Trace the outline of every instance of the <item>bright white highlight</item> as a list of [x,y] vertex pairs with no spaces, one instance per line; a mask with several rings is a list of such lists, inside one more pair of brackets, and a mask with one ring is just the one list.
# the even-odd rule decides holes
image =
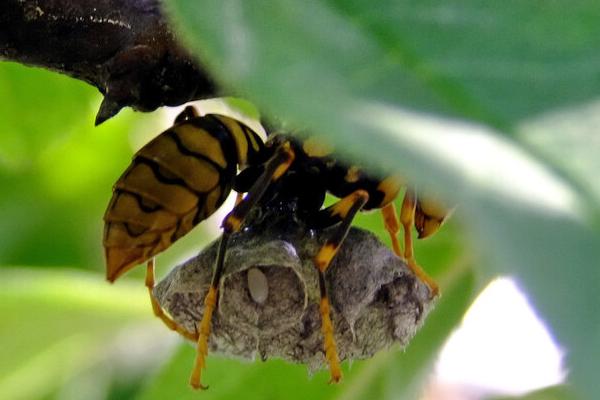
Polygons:
[[437,380],[441,383],[477,388],[483,391],[502,394],[517,395],[540,388],[560,383],[564,380],[565,374],[561,366],[562,354],[542,323],[536,316],[524,296],[510,279],[501,278],[492,282],[480,295],[465,316],[461,327],[451,336],[440,354],[437,366]]
[[495,192],[511,200],[573,216],[575,211],[581,209],[572,188],[525,152],[488,127],[471,123],[439,118],[407,111],[378,104],[360,104],[360,111],[353,114],[362,116],[369,115],[368,120],[357,121],[357,124],[367,124],[398,141],[400,146],[407,147],[446,164],[450,168],[460,171],[460,175],[482,188]]

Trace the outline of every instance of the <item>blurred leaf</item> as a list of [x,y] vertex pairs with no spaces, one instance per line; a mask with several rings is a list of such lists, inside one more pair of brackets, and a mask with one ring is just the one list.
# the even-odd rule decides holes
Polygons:
[[[596,73],[600,60],[597,56],[600,45],[595,39],[600,32],[600,26],[594,22],[600,14],[600,7],[595,1],[581,1],[576,3],[552,2],[539,7],[539,3],[511,0],[498,3],[473,0],[453,3],[436,0],[420,1],[401,1],[387,0],[374,7],[365,0],[331,0],[324,3],[371,44],[381,49],[385,66],[364,87],[368,92],[366,97],[382,98],[424,111],[433,111],[436,102],[415,103],[417,96],[398,83],[408,79],[413,80],[435,99],[454,114],[491,123],[500,122],[501,126],[542,111],[585,102],[596,98],[600,88],[600,81]],[[370,60],[364,60],[363,67],[378,65]],[[361,48],[354,48],[356,56],[364,55]]]
[[[328,375],[323,372],[319,373],[312,379],[307,376],[307,372],[304,366],[288,364],[279,360],[249,363],[215,357],[210,357],[203,378],[203,383],[208,384],[210,389],[200,394],[207,399],[229,399],[239,397],[246,399],[276,399],[283,398],[292,400],[309,398],[322,399],[331,398],[332,394],[339,390],[339,387],[327,385]],[[191,345],[186,345],[181,347],[179,351],[162,369],[160,374],[151,381],[147,389],[137,398],[141,400],[162,399],[168,397],[182,400],[189,399],[195,399],[200,395],[190,387],[188,382],[195,355],[195,348]]]
[[355,96],[399,103],[416,110],[437,111],[489,121],[508,123],[545,110],[586,102],[596,97],[600,84],[597,74],[600,27],[596,22],[600,14],[600,8],[595,1],[580,1],[567,7],[560,1],[539,8],[537,3],[512,0],[498,4],[472,0],[454,4],[437,0],[421,1],[382,1],[376,7],[364,0],[326,0],[303,3],[286,0],[270,2],[268,6],[256,1],[204,1],[174,0],[171,4],[191,44],[220,77],[228,83],[247,90],[275,111],[287,111],[286,100],[280,107],[273,100],[311,91],[319,94],[319,103],[330,105],[340,98]]
[[0,97],[0,109],[2,113],[0,120],[0,168],[19,169],[28,167],[47,146],[65,139],[74,132],[74,127],[84,127],[86,122],[84,117],[89,115],[92,110],[92,103],[99,95],[96,89],[80,81],[39,68],[26,68],[15,63],[1,62],[0,67],[0,87],[2,91]]
[[[519,279],[567,352],[574,386],[589,398],[595,398],[600,356],[600,299],[597,294],[600,270],[595,267],[600,256],[600,207],[593,190],[583,187],[598,178],[593,162],[600,150],[583,151],[591,146],[585,136],[571,138],[577,153],[563,158],[514,134],[522,123],[542,113],[593,102],[599,93],[598,58],[600,25],[596,23],[600,8],[596,2],[538,4],[512,0],[499,6],[489,2],[469,1],[457,4],[439,1],[378,3],[377,7],[363,0],[302,2],[281,0],[265,4],[253,1],[171,0],[171,8],[190,44],[225,82],[247,93],[262,109],[328,136],[339,148],[370,164],[375,162],[400,172],[428,190],[434,189],[460,204],[457,214],[471,233],[474,249],[482,254],[481,266],[485,275],[512,274]],[[449,116],[467,118],[489,126],[444,119]],[[586,158],[586,168],[572,168],[579,156]],[[424,113],[442,115],[434,118]]]
[[100,275],[89,275],[65,270],[44,272],[40,270],[4,268],[0,270],[0,312],[2,319],[0,326],[0,342],[2,346],[0,361],[0,397],[6,399],[33,399],[52,392],[68,379],[105,353],[111,338],[122,327],[151,318],[150,307],[142,285],[131,286],[126,284],[110,287]]
[[592,103],[579,107],[575,107],[547,113],[524,121],[519,126],[519,137],[538,151],[567,173],[571,179],[577,183],[596,204],[600,203],[600,180],[597,175],[600,170],[600,160],[598,156],[600,149],[600,135],[598,135],[598,126],[600,126],[600,104],[597,100]]
[[[514,275],[531,296],[532,303],[541,313],[541,318],[550,324],[559,343],[565,347],[572,382],[590,398],[597,387],[597,370],[600,357],[600,337],[594,333],[600,330],[600,318],[598,311],[597,282],[600,282],[600,271],[597,267],[600,247],[600,240],[597,233],[568,217],[506,203],[498,204],[487,199],[476,209],[472,207],[473,218],[478,219],[482,225],[474,226],[475,234],[488,253],[498,257],[489,265],[497,267],[497,271]],[[500,246],[506,250],[500,252],[495,250]]]
[[[97,128],[92,125],[99,97],[95,89],[62,75],[9,63],[0,63],[0,86],[4,89],[0,98],[0,186],[7,189],[0,192],[0,264],[43,265],[67,265],[84,268],[99,267],[101,263],[102,216],[110,198],[112,185],[128,164],[133,150],[129,140],[129,133],[143,129],[156,133],[155,125],[150,129],[148,125],[156,120],[156,116],[137,117],[130,110]],[[3,141],[18,143],[19,149],[6,145]],[[4,152],[10,156],[8,162],[3,162]]]
[[488,400],[576,400],[577,398],[570,388],[567,386],[554,386],[552,387],[546,388],[532,392],[522,396],[508,397],[493,397]]

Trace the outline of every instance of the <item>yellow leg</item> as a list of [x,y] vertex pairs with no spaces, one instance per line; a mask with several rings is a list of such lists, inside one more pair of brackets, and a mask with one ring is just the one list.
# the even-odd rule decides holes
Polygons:
[[357,190],[326,209],[319,213],[325,225],[330,225],[334,223],[339,223],[338,227],[333,231],[331,236],[322,246],[314,257],[314,263],[319,273],[320,299],[320,311],[322,323],[321,329],[323,337],[323,345],[331,376],[330,383],[336,383],[340,381],[342,377],[336,342],[335,341],[333,324],[330,315],[330,304],[325,281],[324,274],[343,242],[350,228],[352,220],[358,211],[367,203],[369,196],[367,192],[363,190]]
[[265,165],[265,170],[249,190],[247,196],[243,198],[239,194],[234,208],[225,218],[222,223],[223,233],[221,237],[210,287],[204,301],[204,311],[199,327],[199,333],[197,341],[197,353],[190,380],[191,386],[196,389],[207,389],[201,382],[201,373],[206,364],[206,358],[208,354],[208,340],[210,336],[212,316],[218,301],[218,289],[224,266],[225,255],[228,241],[232,233],[239,231],[245,218],[260,199],[270,184],[280,178],[287,170],[296,157],[289,142],[284,142]]
[[339,359],[337,351],[337,346],[334,337],[334,330],[330,315],[330,308],[329,299],[326,297],[322,297],[320,303],[320,312],[322,320],[322,324],[321,328],[324,341],[325,356],[330,369],[330,375],[331,377],[329,383],[337,383],[341,380],[342,376]]
[[190,379],[190,385],[196,389],[207,389],[208,387],[201,384],[201,371],[206,365],[206,357],[208,354],[208,340],[211,329],[211,323],[213,312],[216,306],[217,300],[217,289],[211,286],[205,298],[204,303],[205,306],[202,319],[199,328],[199,334],[197,342],[197,352],[194,367]]
[[403,227],[404,237],[404,257],[406,260],[408,266],[419,279],[428,285],[431,291],[431,297],[436,297],[439,293],[439,288],[437,284],[417,263],[414,256],[412,237],[411,233],[411,229],[414,224],[416,205],[416,194],[408,188],[403,201],[400,217],[400,220]]
[[197,340],[197,334],[188,331],[177,323],[165,313],[153,294],[153,290],[155,282],[154,275],[154,257],[148,261],[147,265],[145,285],[148,289],[149,294],[153,311],[156,316],[161,319],[168,328],[178,333],[188,339],[195,341]]
[[403,253],[400,247],[399,241],[397,236],[400,229],[398,221],[398,218],[394,203],[390,203],[381,209],[382,216],[384,221],[384,225],[390,236],[392,244],[392,248],[395,254],[400,257],[403,257]]

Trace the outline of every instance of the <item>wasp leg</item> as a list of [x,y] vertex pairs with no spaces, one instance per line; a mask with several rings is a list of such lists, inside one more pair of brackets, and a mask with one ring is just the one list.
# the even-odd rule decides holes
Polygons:
[[321,329],[323,337],[323,347],[325,352],[325,356],[329,366],[330,372],[330,379],[329,383],[338,383],[342,377],[339,358],[337,351],[337,346],[335,341],[333,324],[330,315],[330,303],[324,278],[324,273],[319,270],[320,304],[320,311],[322,322]]
[[391,238],[392,248],[395,254],[400,257],[403,257],[404,255],[400,247],[399,241],[397,236],[400,229],[397,212],[394,203],[389,203],[381,209],[381,213],[384,221],[384,225]]
[[160,318],[168,328],[180,334],[186,338],[195,341],[197,340],[197,334],[188,331],[172,319],[172,318],[165,314],[162,308],[153,294],[153,290],[155,281],[154,276],[154,258],[151,258],[147,264],[145,284],[148,289],[149,294],[153,311],[156,317]]
[[328,362],[331,376],[330,383],[337,383],[342,377],[334,334],[334,329],[330,315],[330,302],[326,284],[325,283],[324,274],[344,240],[350,228],[353,219],[357,212],[361,210],[368,200],[369,196],[367,192],[363,190],[357,190],[321,212],[318,216],[328,221],[328,225],[334,223],[341,222],[332,235],[323,245],[319,250],[314,259],[314,263],[319,272],[320,299],[320,312],[322,320],[322,325],[321,327],[324,343],[325,356]]
[[254,206],[260,199],[269,185],[281,177],[287,170],[296,156],[287,141],[281,145],[266,165],[263,173],[251,187],[246,197],[241,200],[225,218],[222,223],[223,233],[220,241],[210,288],[205,298],[203,316],[198,329],[197,354],[190,380],[191,387],[205,389],[201,382],[201,372],[205,365],[205,360],[208,353],[208,339],[210,335],[212,315],[218,301],[218,288],[224,266],[224,261],[228,240],[231,235],[239,230],[245,218]]
[[178,114],[174,121],[176,124],[184,121],[198,117],[200,115],[196,108],[192,106],[186,106],[184,110]]
[[413,190],[407,189],[404,197],[400,214],[400,220],[403,227],[404,237],[404,257],[409,267],[418,278],[423,282],[427,284],[430,289],[431,297],[436,297],[439,293],[439,288],[437,284],[417,263],[414,256],[412,236],[411,235],[411,229],[415,221],[416,199],[416,195]]

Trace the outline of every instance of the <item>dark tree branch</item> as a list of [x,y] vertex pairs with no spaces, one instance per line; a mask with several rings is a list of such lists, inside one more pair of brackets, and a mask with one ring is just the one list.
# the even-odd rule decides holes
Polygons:
[[217,95],[215,85],[204,69],[197,63],[178,41],[161,9],[159,0],[0,0],[0,59],[11,60],[60,72],[82,80],[98,88],[104,96],[96,121],[97,125],[113,116],[126,106],[142,111],[150,111],[164,105],[178,105],[188,101]]

